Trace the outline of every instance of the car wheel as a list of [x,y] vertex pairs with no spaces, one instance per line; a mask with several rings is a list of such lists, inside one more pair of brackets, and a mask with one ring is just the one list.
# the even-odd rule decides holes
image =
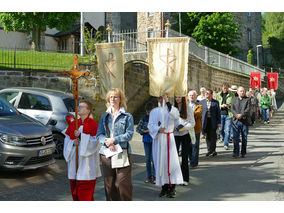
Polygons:
[[64,137],[63,135],[58,133],[54,133],[53,136],[54,141],[56,145],[55,154],[54,153],[55,157],[56,158],[63,158],[63,154],[64,142]]

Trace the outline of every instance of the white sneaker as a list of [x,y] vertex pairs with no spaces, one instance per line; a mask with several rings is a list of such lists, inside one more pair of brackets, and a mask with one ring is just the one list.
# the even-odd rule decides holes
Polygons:
[[228,146],[224,146],[224,149],[227,150],[229,149]]
[[184,181],[183,185],[186,186],[188,186],[188,182],[186,181]]
[[266,120],[264,123],[265,124],[267,124]]

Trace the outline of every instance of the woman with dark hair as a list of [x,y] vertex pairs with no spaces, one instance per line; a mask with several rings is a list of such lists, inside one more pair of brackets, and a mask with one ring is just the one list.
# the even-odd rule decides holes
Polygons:
[[189,167],[188,163],[189,155],[191,148],[191,143],[193,139],[195,142],[195,135],[194,131],[195,121],[193,111],[191,107],[186,105],[186,102],[185,97],[175,97],[175,102],[174,106],[178,109],[180,114],[180,118],[177,120],[175,120],[175,129],[174,133],[177,149],[178,151],[179,149],[180,143],[182,147],[182,153],[181,151],[182,159],[181,168],[185,187],[187,184],[188,186],[189,178]]

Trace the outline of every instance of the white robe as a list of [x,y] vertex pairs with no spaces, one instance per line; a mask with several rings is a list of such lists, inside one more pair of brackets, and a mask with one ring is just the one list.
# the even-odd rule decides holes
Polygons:
[[[157,133],[161,126],[162,125],[158,126],[158,122],[162,122],[162,113],[163,107],[157,107],[151,111],[149,119],[148,127],[150,134],[153,139],[152,148],[153,158],[156,174],[156,186],[162,186],[165,184],[169,184],[168,169],[167,143],[167,134]],[[170,178],[171,184],[183,184],[183,178],[177,151],[174,136],[174,134],[170,134]],[[174,128],[174,120],[179,119],[179,112],[176,108],[172,106],[170,113],[166,105],[165,110],[164,118],[165,128],[165,132],[173,132]],[[162,153],[163,151],[163,155],[162,164],[160,161],[161,147],[161,143],[163,144]],[[162,172],[160,176],[160,166],[162,166]],[[162,140],[163,137],[163,142]]]
[[68,179],[85,180],[94,180],[101,175],[99,155],[99,142],[97,141],[95,136],[91,136],[87,134],[82,133],[83,125],[78,129],[81,133],[81,141],[78,147],[78,158],[79,156],[78,165],[78,170],[76,175],[76,146],[73,146],[74,142],[67,134],[64,142],[64,157],[68,165]]

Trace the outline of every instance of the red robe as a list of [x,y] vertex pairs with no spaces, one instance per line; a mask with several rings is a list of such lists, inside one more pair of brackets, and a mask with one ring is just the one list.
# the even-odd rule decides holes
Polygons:
[[101,175],[100,174],[98,153],[98,149],[94,154],[95,140],[95,136],[98,128],[98,124],[91,118],[88,117],[84,120],[83,127],[80,128],[82,121],[80,118],[78,121],[78,126],[79,132],[81,129],[81,141],[79,145],[79,167],[77,173],[75,167],[75,156],[74,152],[75,146],[73,146],[74,141],[76,138],[75,133],[75,121],[72,122],[68,127],[66,131],[66,135],[64,146],[64,156],[68,164],[68,177],[70,180],[70,184],[72,196],[74,201],[92,201],[94,200],[93,196],[95,188],[96,181],[96,177]]

